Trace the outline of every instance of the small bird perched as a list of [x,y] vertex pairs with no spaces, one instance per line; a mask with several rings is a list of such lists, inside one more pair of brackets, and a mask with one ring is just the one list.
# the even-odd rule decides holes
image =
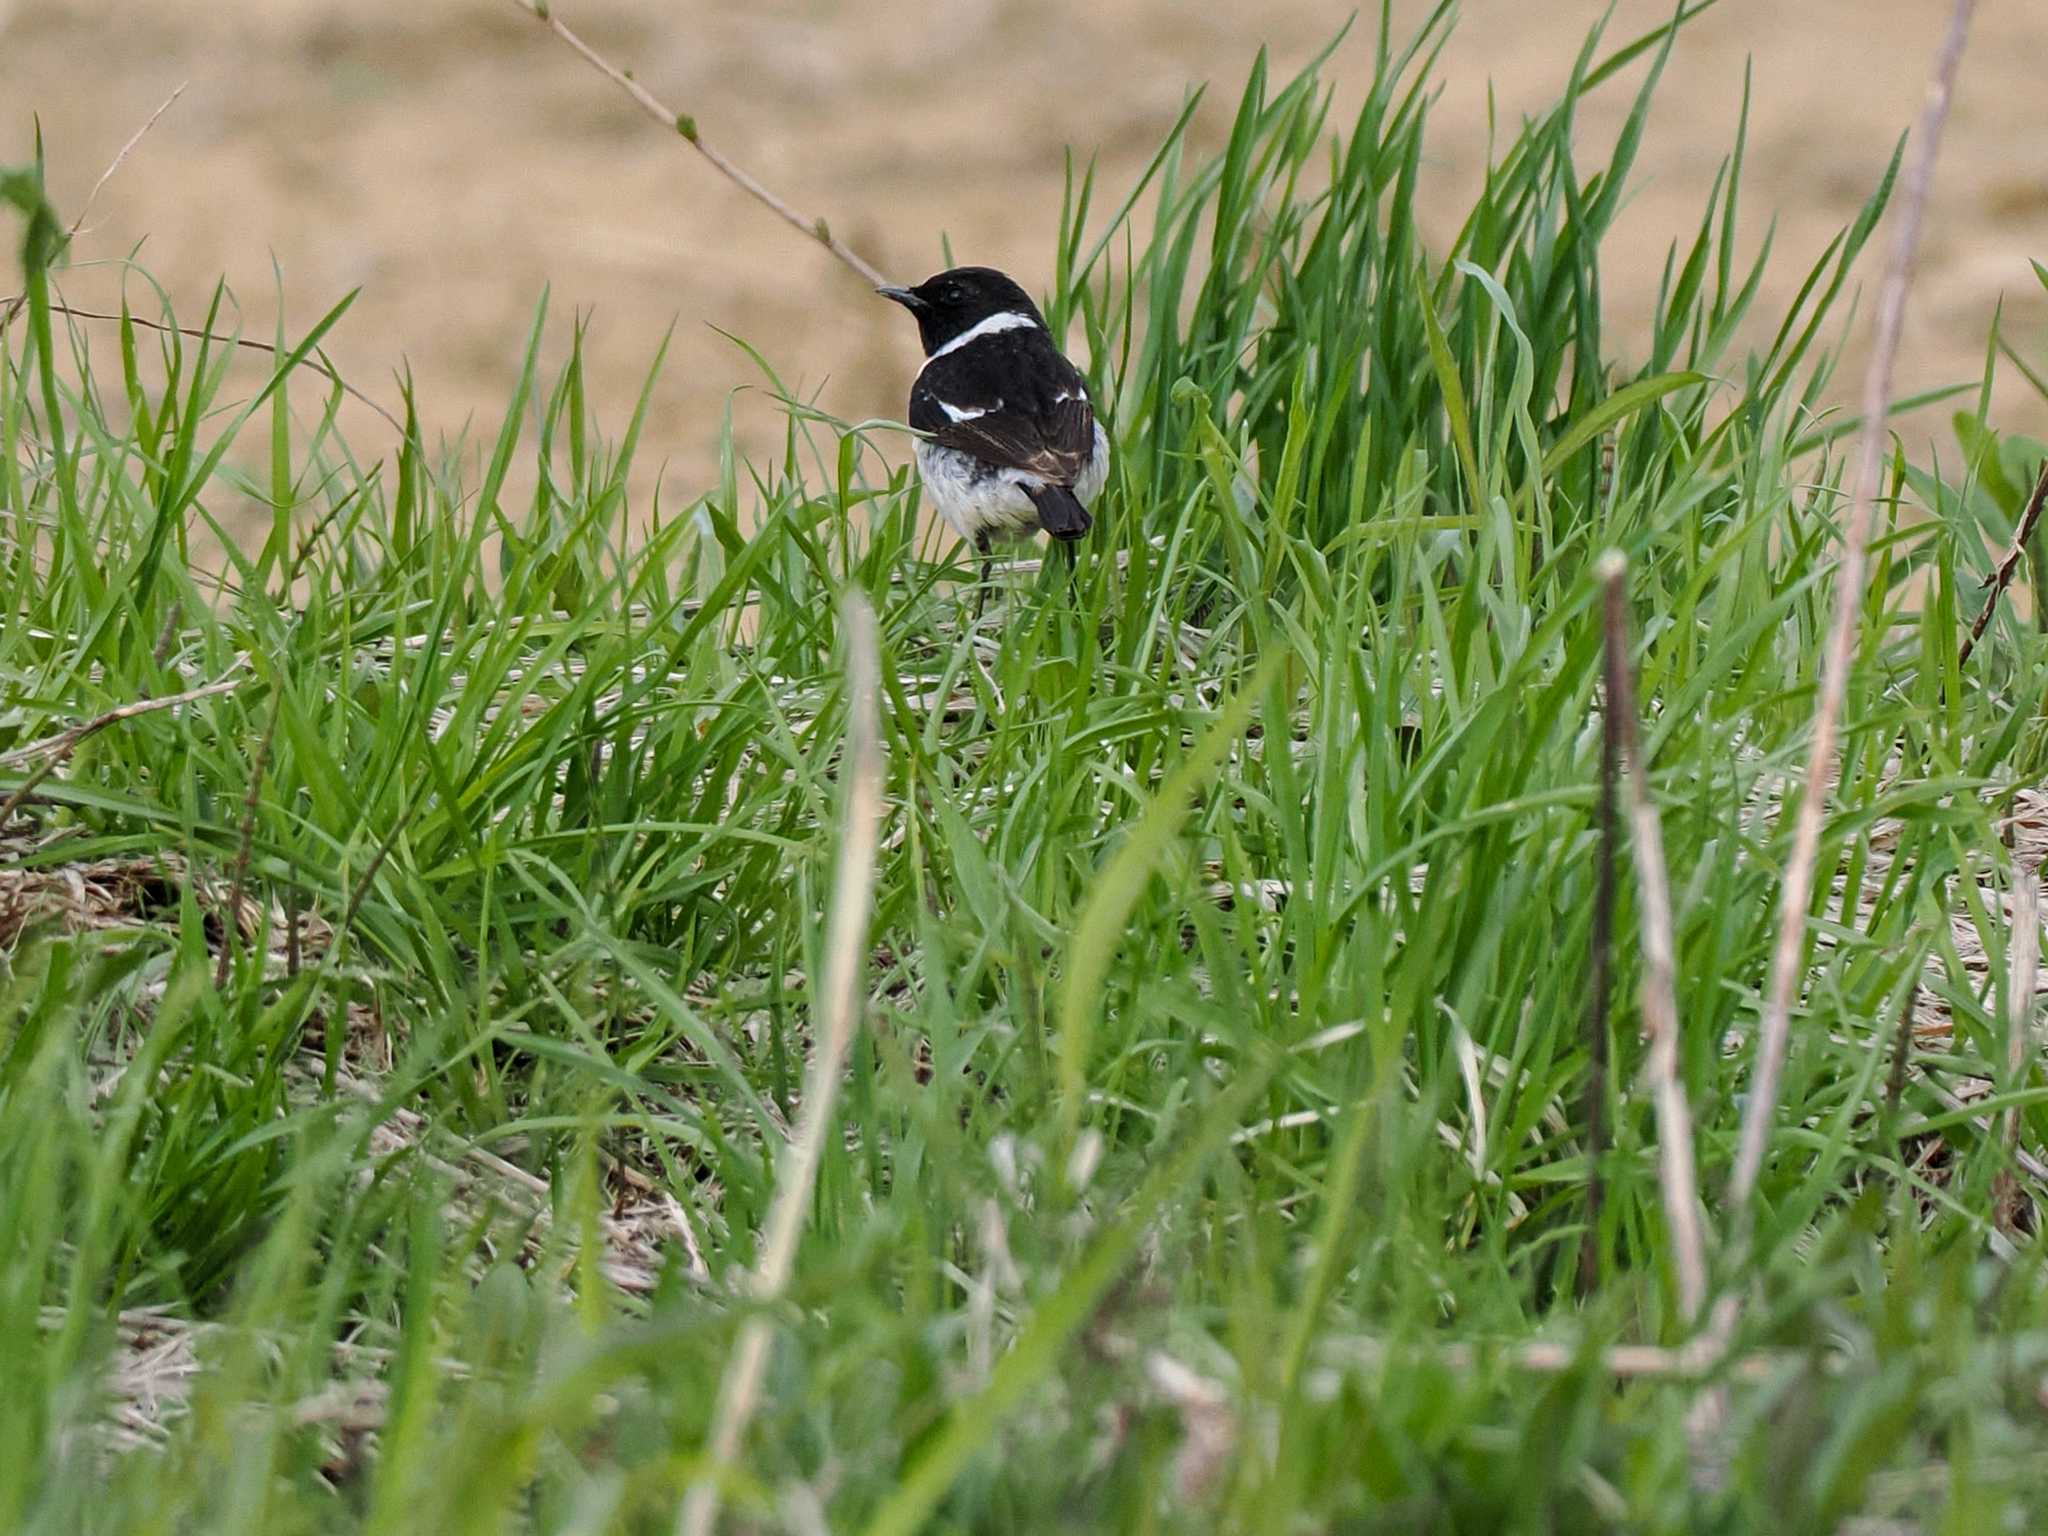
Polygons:
[[1057,347],[1038,309],[1018,283],[991,267],[958,267],[941,273],[912,288],[884,286],[877,291],[913,312],[927,357],[909,394],[908,423],[922,434],[914,449],[923,482],[939,514],[981,555],[985,580],[991,543],[996,538],[1027,538],[1042,529],[1063,543],[1079,539],[1092,525],[1088,508],[1106,482],[1110,452],[1107,434],[1096,420],[1084,378]]

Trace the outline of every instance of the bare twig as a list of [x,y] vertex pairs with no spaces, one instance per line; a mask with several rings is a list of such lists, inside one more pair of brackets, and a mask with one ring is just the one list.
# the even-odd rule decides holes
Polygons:
[[[764,1235],[761,1262],[750,1287],[753,1300],[764,1305],[779,1298],[787,1284],[827,1138],[835,1132],[834,1103],[860,1014],[861,980],[872,903],[882,802],[882,763],[878,720],[879,668],[874,614],[857,592],[846,599],[848,729],[844,751],[847,785],[819,999],[820,1030],[808,1071],[799,1126],[783,1160]],[[758,1314],[745,1324],[727,1366],[714,1417],[709,1472],[689,1488],[678,1521],[679,1536],[709,1536],[717,1517],[723,1477],[734,1462],[756,1403],[770,1340],[770,1324]]]
[[[179,99],[187,85],[182,82],[120,148],[95,182],[77,216],[70,225],[58,247],[60,251],[76,237],[101,191],[167,110]],[[27,296],[24,292],[8,299],[5,315],[0,315],[0,328],[12,321],[26,302]]]
[[1860,610],[1868,541],[1883,466],[1893,370],[1937,151],[1976,0],[1958,0],[1931,78],[1904,186],[1896,233],[1878,311],[1876,336],[1865,380],[1859,452],[1821,668],[1820,687],[1807,768],[1782,889],[1770,984],[1759,1034],[1756,1064],[1728,1195],[1739,1246],[1747,1242],[1750,1199],[1760,1173],[1776,1109],[1789,1034],[1791,1006],[1800,971],[1823,812],[1836,761],[1838,733]]
[[546,25],[557,37],[625,93],[650,117],[666,130],[680,135],[722,174],[793,227],[821,245],[870,285],[879,287],[888,281],[880,271],[833,236],[824,218],[807,218],[750,174],[703,140],[693,117],[666,106],[627,72],[603,57],[554,14],[553,0],[510,0],[513,4]]
[[[1959,651],[1958,666],[1966,664],[1989,624],[2004,593],[2011,583],[2048,498],[2048,460],[2044,460],[2039,477],[2010,543],[1985,585],[1990,588],[1968,636]],[[2033,595],[2037,613],[2044,609],[2044,594],[2038,591]]]
[[1605,589],[1606,705],[1610,719],[1617,722],[1626,763],[1631,850],[1636,871],[1645,971],[1642,987],[1643,1018],[1650,1046],[1645,1070],[1655,1096],[1659,1147],[1659,1182],[1672,1244],[1681,1311],[1688,1327],[1697,1321],[1706,1296],[1707,1272],[1703,1222],[1697,1186],[1690,1107],[1679,1071],[1679,1025],[1675,996],[1675,940],[1659,817],[1652,800],[1637,727],[1634,679],[1628,657],[1625,558],[1612,551],[1601,559],[1600,570]]
[[[2030,1053],[2038,976],[2040,922],[2038,896],[2039,871],[2015,861],[2010,930],[2007,1009],[2008,1045],[2008,1089],[2019,1089]],[[2008,1165],[1996,1182],[1995,1210],[1998,1227],[2009,1235],[2016,1233],[2021,1202],[2020,1184]],[[2019,1145],[2020,1113],[2017,1104],[2005,1111],[2001,1138],[2009,1165]]]

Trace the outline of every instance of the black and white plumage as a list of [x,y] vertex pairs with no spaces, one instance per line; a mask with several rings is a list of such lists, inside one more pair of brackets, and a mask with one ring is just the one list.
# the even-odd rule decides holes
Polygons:
[[1109,445],[1079,371],[1060,353],[1035,305],[1019,285],[994,268],[966,267],[947,270],[912,288],[882,287],[879,292],[909,309],[917,319],[927,358],[909,394],[908,423],[921,433],[915,451],[923,483],[937,512],[984,556],[995,538],[1028,538],[1042,529],[1058,540],[1072,541],[1087,533],[1092,521],[1088,508],[1108,477]]

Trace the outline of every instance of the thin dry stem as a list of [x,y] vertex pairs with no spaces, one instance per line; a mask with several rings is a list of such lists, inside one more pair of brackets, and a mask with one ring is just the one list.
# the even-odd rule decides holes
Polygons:
[[[2015,864],[2010,934],[2007,1008],[2008,1044],[2008,1088],[2019,1089],[2031,1051],[2036,987],[2038,982],[2040,922],[2038,896],[2039,871]],[[2000,1230],[2016,1235],[2022,1199],[2019,1183],[2008,1167],[1997,1181],[1996,1218]],[[2019,1146],[2020,1113],[2017,1105],[2005,1110],[2001,1140],[2010,1165]]]
[[1888,1128],[1895,1127],[1909,1073],[1914,1024],[1921,984],[1917,979],[1908,991],[1899,1017],[1885,1096],[1885,1123]]
[[[179,98],[189,82],[183,82],[164,100],[150,116],[121,147],[96,180],[78,214],[65,233],[62,245],[67,246],[78,234],[100,193],[158,121]],[[14,295],[6,301],[6,313],[0,316],[0,328],[15,319],[26,300],[26,293]]]
[[102,190],[129,158],[144,138],[182,95],[189,82],[181,82],[119,149],[95,182],[79,212],[67,232],[67,242],[78,234]]
[[1862,434],[1825,646],[1808,763],[1783,884],[1769,990],[1758,1039],[1756,1071],[1744,1117],[1729,1194],[1739,1241],[1747,1242],[1750,1198],[1760,1173],[1775,1113],[1788,1041],[1793,994],[1800,974],[1826,794],[1836,767],[1837,741],[1862,598],[1867,549],[1884,461],[1893,372],[1934,165],[1975,0],[1956,0],[1948,32],[1935,64],[1904,185],[1895,238],[1878,310],[1876,335],[1864,386]]
[[[2048,500],[2048,460],[2044,460],[2039,477],[2010,543],[1985,585],[1990,588],[1968,636],[1959,651],[1958,666],[1966,664],[1987,628],[2005,592],[2010,585],[2023,558],[2029,540]],[[2037,591],[2034,599],[2037,611],[2041,609],[2044,595]]]
[[239,674],[248,662],[245,655],[234,661],[220,679],[197,688],[176,694],[141,700],[115,708],[56,734],[0,754],[0,767],[12,766],[40,756],[53,755],[61,759],[87,738],[118,723],[150,713],[196,701],[228,691],[239,684]]
[[234,948],[233,937],[238,931],[252,853],[255,824],[261,805],[261,790],[272,756],[275,732],[281,712],[282,693],[276,699],[255,759],[240,821],[237,850],[222,926],[220,951],[217,958],[214,984],[217,992],[224,989],[228,980]]
[[[866,600],[854,592],[846,600],[848,726],[844,754],[848,779],[818,1005],[820,1032],[808,1070],[799,1126],[784,1159],[763,1239],[762,1258],[749,1290],[755,1302],[766,1305],[780,1297],[787,1285],[826,1141],[835,1131],[834,1104],[861,1011],[861,976],[872,904],[882,803],[882,764],[878,713],[879,671],[875,618]],[[687,1492],[677,1525],[680,1536],[709,1536],[716,1522],[723,1476],[733,1464],[756,1404],[770,1341],[770,1323],[758,1314],[744,1325],[721,1386],[711,1442],[711,1469]]]
[[220,679],[201,687],[165,697],[145,699],[119,707],[48,738],[0,754],[0,769],[40,758],[44,759],[0,806],[0,824],[4,824],[33,790],[87,738],[116,724],[156,711],[177,707],[232,690],[242,684],[241,673],[248,659],[239,656]]
[[1582,1296],[1598,1288],[1600,1228],[1605,1193],[1602,1163],[1606,1145],[1606,1103],[1608,1088],[1613,926],[1618,836],[1617,791],[1621,752],[1619,718],[1610,701],[1603,718],[1597,883],[1591,933],[1591,994],[1588,1022],[1590,1069],[1585,1098],[1587,1126],[1588,1170],[1586,1232],[1582,1243],[1578,1281]]
[[1642,987],[1643,1019],[1651,1043],[1645,1069],[1655,1097],[1659,1148],[1659,1185],[1671,1237],[1681,1311],[1688,1327],[1697,1321],[1706,1296],[1707,1270],[1704,1231],[1694,1159],[1694,1133],[1688,1098],[1679,1073],[1679,1023],[1676,1004],[1674,927],[1658,812],[1652,800],[1637,727],[1634,679],[1627,655],[1626,561],[1618,552],[1611,552],[1600,562],[1605,591],[1607,711],[1617,724],[1625,763],[1631,850],[1637,877],[1645,971]]
[[183,612],[182,600],[173,600],[170,606],[152,654],[154,665],[160,670],[164,668],[178,639]]
[[286,921],[286,974],[288,980],[296,980],[302,968],[303,958],[301,896],[296,886],[287,885],[284,898]]
[[423,792],[415,792],[401,811],[373,853],[372,857],[351,888],[351,893],[336,929],[337,935],[345,937],[352,933],[354,921],[384,863],[426,798]]
[[624,70],[607,60],[555,15],[551,0],[511,0],[512,4],[539,21],[582,58],[633,99],[643,112],[668,131],[675,133],[697,150],[717,171],[806,236],[820,244],[873,287],[887,283],[883,273],[833,236],[824,218],[808,218],[742,168],[703,140],[692,117],[668,107]]
[[[52,298],[49,306],[52,311],[76,319],[110,322],[126,320],[137,326],[160,333],[174,333],[192,339],[273,355],[279,353],[275,345],[251,339],[150,320],[139,316],[84,309]],[[366,406],[402,434],[406,431],[403,422],[377,401],[343,379],[325,353],[317,350],[299,361],[299,367],[312,369],[352,398]],[[19,294],[3,301],[17,306],[25,300],[25,295]]]

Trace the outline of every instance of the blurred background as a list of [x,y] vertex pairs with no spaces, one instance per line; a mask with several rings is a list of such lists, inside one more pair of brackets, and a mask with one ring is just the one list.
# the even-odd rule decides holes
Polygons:
[[[191,325],[224,275],[254,337],[270,336],[276,261],[292,325],[306,326],[352,286],[364,291],[328,349],[354,384],[395,407],[394,371],[410,362],[431,429],[495,431],[542,287],[553,285],[550,357],[560,357],[571,312],[590,311],[594,396],[609,427],[619,429],[669,321],[678,331],[648,429],[648,458],[666,461],[672,498],[710,485],[720,422],[732,392],[760,375],[714,325],[746,337],[801,391],[843,417],[898,416],[918,349],[902,314],[720,177],[508,0],[0,0],[0,163],[26,160],[38,114],[48,143],[53,199],[68,220],[118,148],[176,86],[187,89],[96,202],[76,261],[119,257],[135,247]],[[960,259],[1004,266],[1036,291],[1049,283],[1066,145],[1099,159],[1112,194],[1136,176],[1195,82],[1213,83],[1195,140],[1214,147],[1257,47],[1267,44],[1283,77],[1343,25],[1346,4],[1174,5],[1155,0],[753,0],[746,4],[558,0],[556,13],[697,123],[713,142],[895,277],[912,281],[939,267],[942,235]],[[1755,70],[1743,246],[1753,251],[1775,216],[1778,252],[1758,313],[1776,318],[1829,238],[1854,215],[1916,111],[1947,6],[1927,0],[1724,0],[1680,37],[1640,160],[1634,199],[1607,255],[1609,324],[1624,356],[1648,313],[1668,243],[1692,238],[1715,168],[1732,144],[1747,60]],[[2048,301],[2028,259],[2048,260],[2048,138],[2026,113],[2048,45],[2048,5],[2020,0],[1981,6],[1938,174],[1899,383],[1904,390],[1978,376],[1995,305],[2024,356],[2048,364]],[[1504,123],[1550,104],[1605,0],[1467,0],[1431,123],[1423,212],[1440,250],[1481,176],[1489,105]],[[1369,16],[1328,66],[1344,122],[1372,66]],[[1607,154],[1634,77],[1594,97],[1581,119],[1589,159]],[[753,392],[735,403],[742,444],[758,451],[780,441],[776,414]],[[1620,0],[1610,44],[1664,19],[1667,0]],[[118,273],[73,271],[63,289],[78,304],[114,299]],[[2002,389],[2003,425],[2041,431],[2048,418],[2022,388]],[[391,430],[365,413],[348,420],[359,453],[380,453]],[[1857,329],[1866,331],[1878,266],[1873,244]],[[1413,26],[1427,6],[1400,0],[1396,26]],[[1860,346],[1835,387],[1855,394]],[[0,292],[17,279],[10,235]],[[1922,437],[1942,428],[1931,414],[1909,424]]]

